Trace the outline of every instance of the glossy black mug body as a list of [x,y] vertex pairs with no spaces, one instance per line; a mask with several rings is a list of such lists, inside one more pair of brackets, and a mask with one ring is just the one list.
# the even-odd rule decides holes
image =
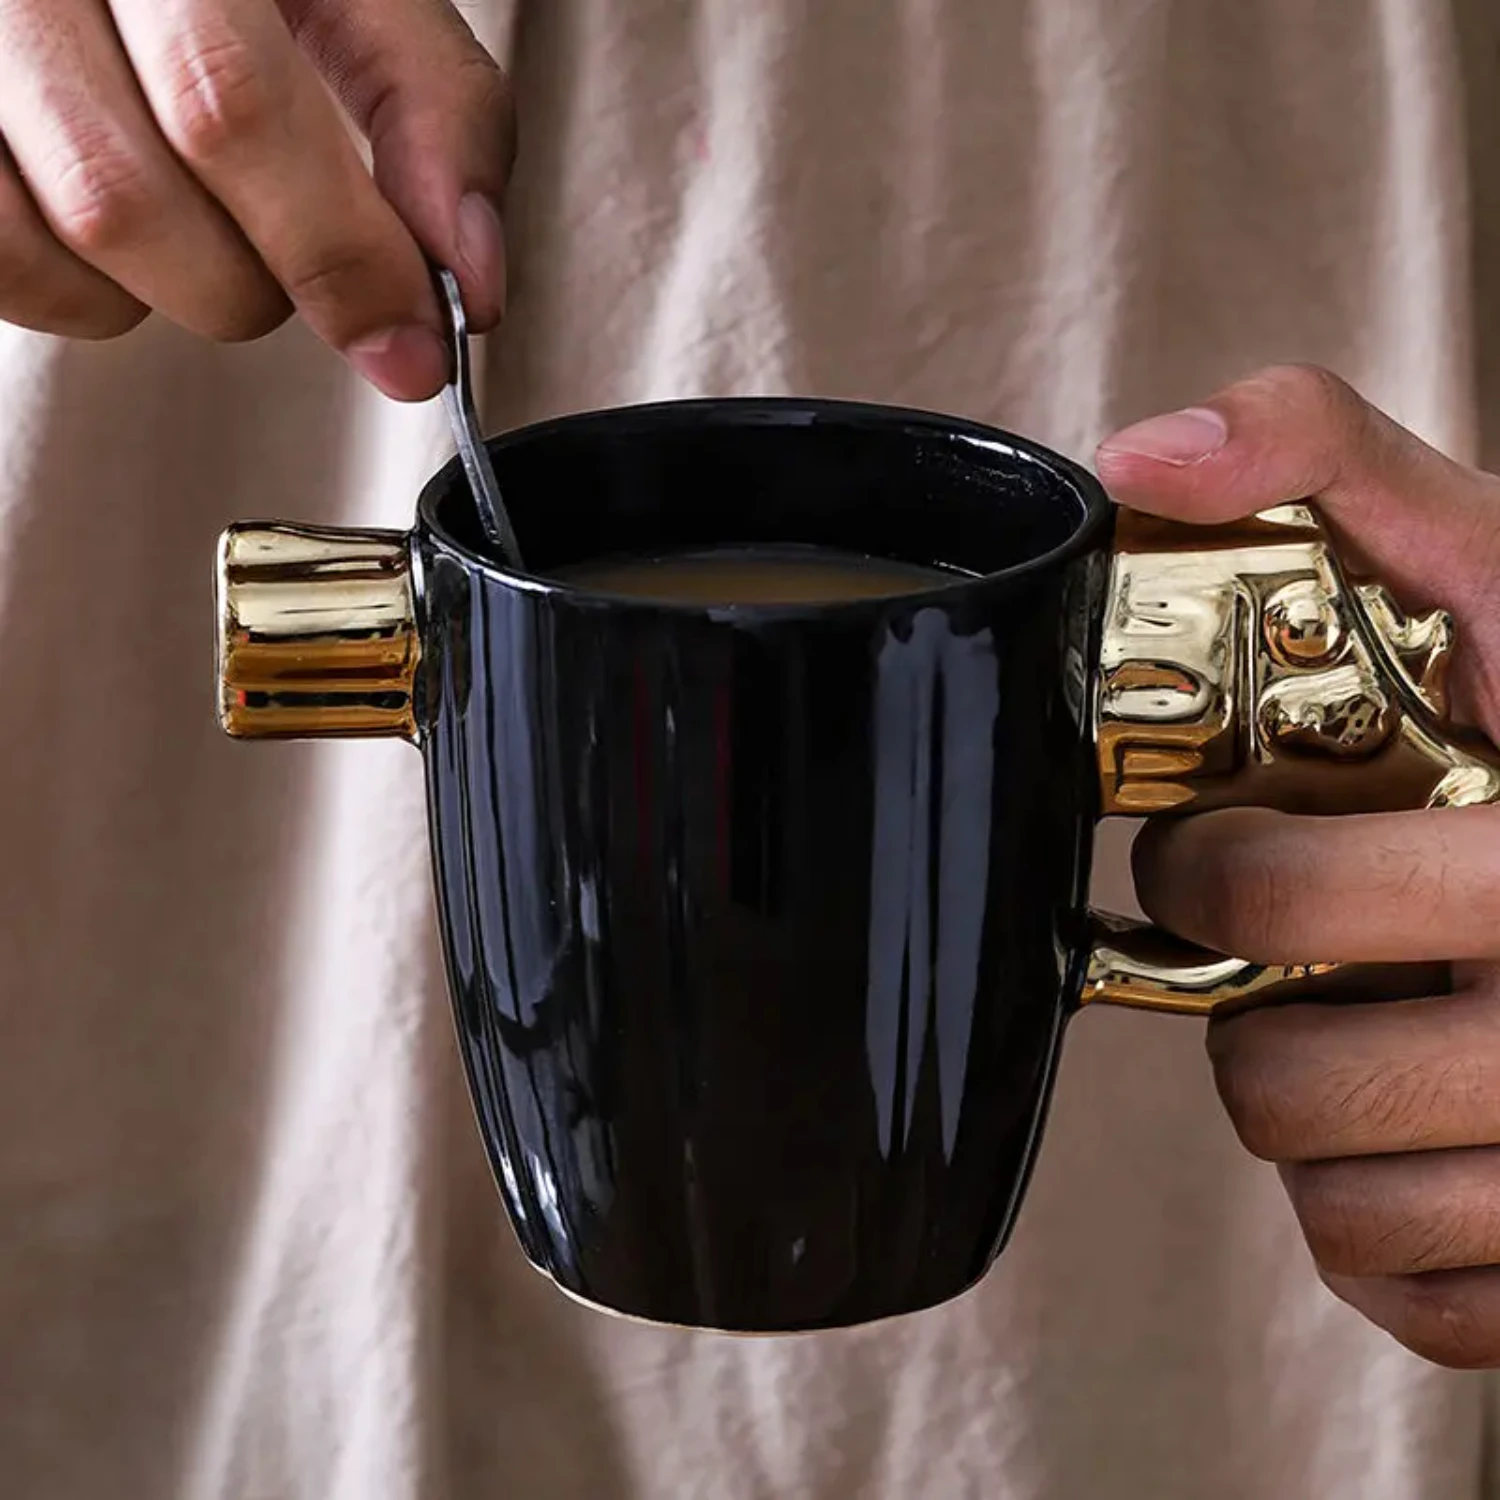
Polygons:
[[[1008,1237],[1033,1159],[1063,1033],[1087,960],[1086,897],[1097,788],[1091,716],[1112,515],[1090,475],[1037,445],[954,419],[835,403],[770,400],[674,404],[562,419],[495,440],[491,456],[531,570],[520,577],[485,559],[460,470],[450,465],[424,492],[415,534],[423,653],[419,694],[442,925],[459,1039],[485,1144],[524,1252],[568,1292],[602,1307],[660,1322],[737,1331],[794,1331],[856,1324],[939,1304],[979,1280]],[[806,606],[714,607],[604,597],[546,581],[548,573],[597,556],[762,543],[820,545],[973,574],[922,594]]]

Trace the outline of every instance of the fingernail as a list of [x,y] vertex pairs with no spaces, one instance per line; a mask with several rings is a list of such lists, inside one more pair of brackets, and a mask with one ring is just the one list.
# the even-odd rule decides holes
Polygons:
[[1128,427],[1107,439],[1100,447],[1100,454],[1128,454],[1178,466],[1186,466],[1208,457],[1223,447],[1229,435],[1225,419],[1212,409],[1194,407],[1151,418]]
[[492,302],[488,310],[490,318],[497,318],[504,309],[506,272],[503,227],[497,210],[487,197],[479,193],[470,193],[462,199],[457,213],[458,253],[472,284],[487,293]]
[[356,370],[388,396],[398,400],[422,400],[431,397],[447,380],[448,353],[442,340],[436,332],[417,324],[387,329],[366,337],[347,347],[346,356]]

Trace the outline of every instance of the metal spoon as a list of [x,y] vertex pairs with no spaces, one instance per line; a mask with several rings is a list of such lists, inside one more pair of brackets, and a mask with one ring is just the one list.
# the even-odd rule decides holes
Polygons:
[[502,498],[478,420],[474,399],[467,322],[458,281],[448,269],[435,269],[446,313],[453,358],[450,379],[443,391],[443,401],[486,537],[510,568],[524,569],[521,553]]

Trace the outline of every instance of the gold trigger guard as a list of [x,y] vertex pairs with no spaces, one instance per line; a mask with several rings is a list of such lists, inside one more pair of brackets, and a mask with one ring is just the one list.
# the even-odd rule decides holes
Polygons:
[[[1262,805],[1292,812],[1368,812],[1500,803],[1500,756],[1488,742],[1446,723],[1446,674],[1454,644],[1453,620],[1443,611],[1408,617],[1382,585],[1350,579],[1310,507],[1292,504],[1225,527],[1189,527],[1120,511],[1100,648],[1095,727],[1102,814],[1135,817]],[[1194,1014],[1287,996],[1340,969],[1338,964],[1257,965],[1200,949],[1146,923],[1095,912],[1081,1003],[1100,1002]]]

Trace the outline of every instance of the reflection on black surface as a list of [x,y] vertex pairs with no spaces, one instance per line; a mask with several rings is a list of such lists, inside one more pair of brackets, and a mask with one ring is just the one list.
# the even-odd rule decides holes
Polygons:
[[[637,606],[610,612],[574,595],[518,592],[427,540],[427,606],[448,649],[427,671],[440,706],[428,744],[438,879],[462,1047],[496,1172],[528,1255],[580,1296],[658,1320],[749,1330],[831,1326],[921,1308],[953,1295],[982,1274],[1008,1232],[1046,1098],[1066,1007],[1091,824],[1084,724],[1063,663],[1085,659],[1101,572],[1094,554],[1022,579],[974,582],[947,595],[777,621]],[[1048,540],[1041,522],[1012,515],[985,532],[979,500],[965,494],[973,550]],[[529,490],[495,455],[530,556],[561,550],[561,539],[527,532]],[[925,512],[943,511],[924,457]],[[673,476],[674,459],[620,471]],[[936,516],[933,533],[960,535],[957,518]],[[1016,504],[1042,503],[1031,474]],[[596,485],[588,504],[625,504]],[[740,485],[774,481],[740,465]],[[883,484],[911,481],[886,463]]]

